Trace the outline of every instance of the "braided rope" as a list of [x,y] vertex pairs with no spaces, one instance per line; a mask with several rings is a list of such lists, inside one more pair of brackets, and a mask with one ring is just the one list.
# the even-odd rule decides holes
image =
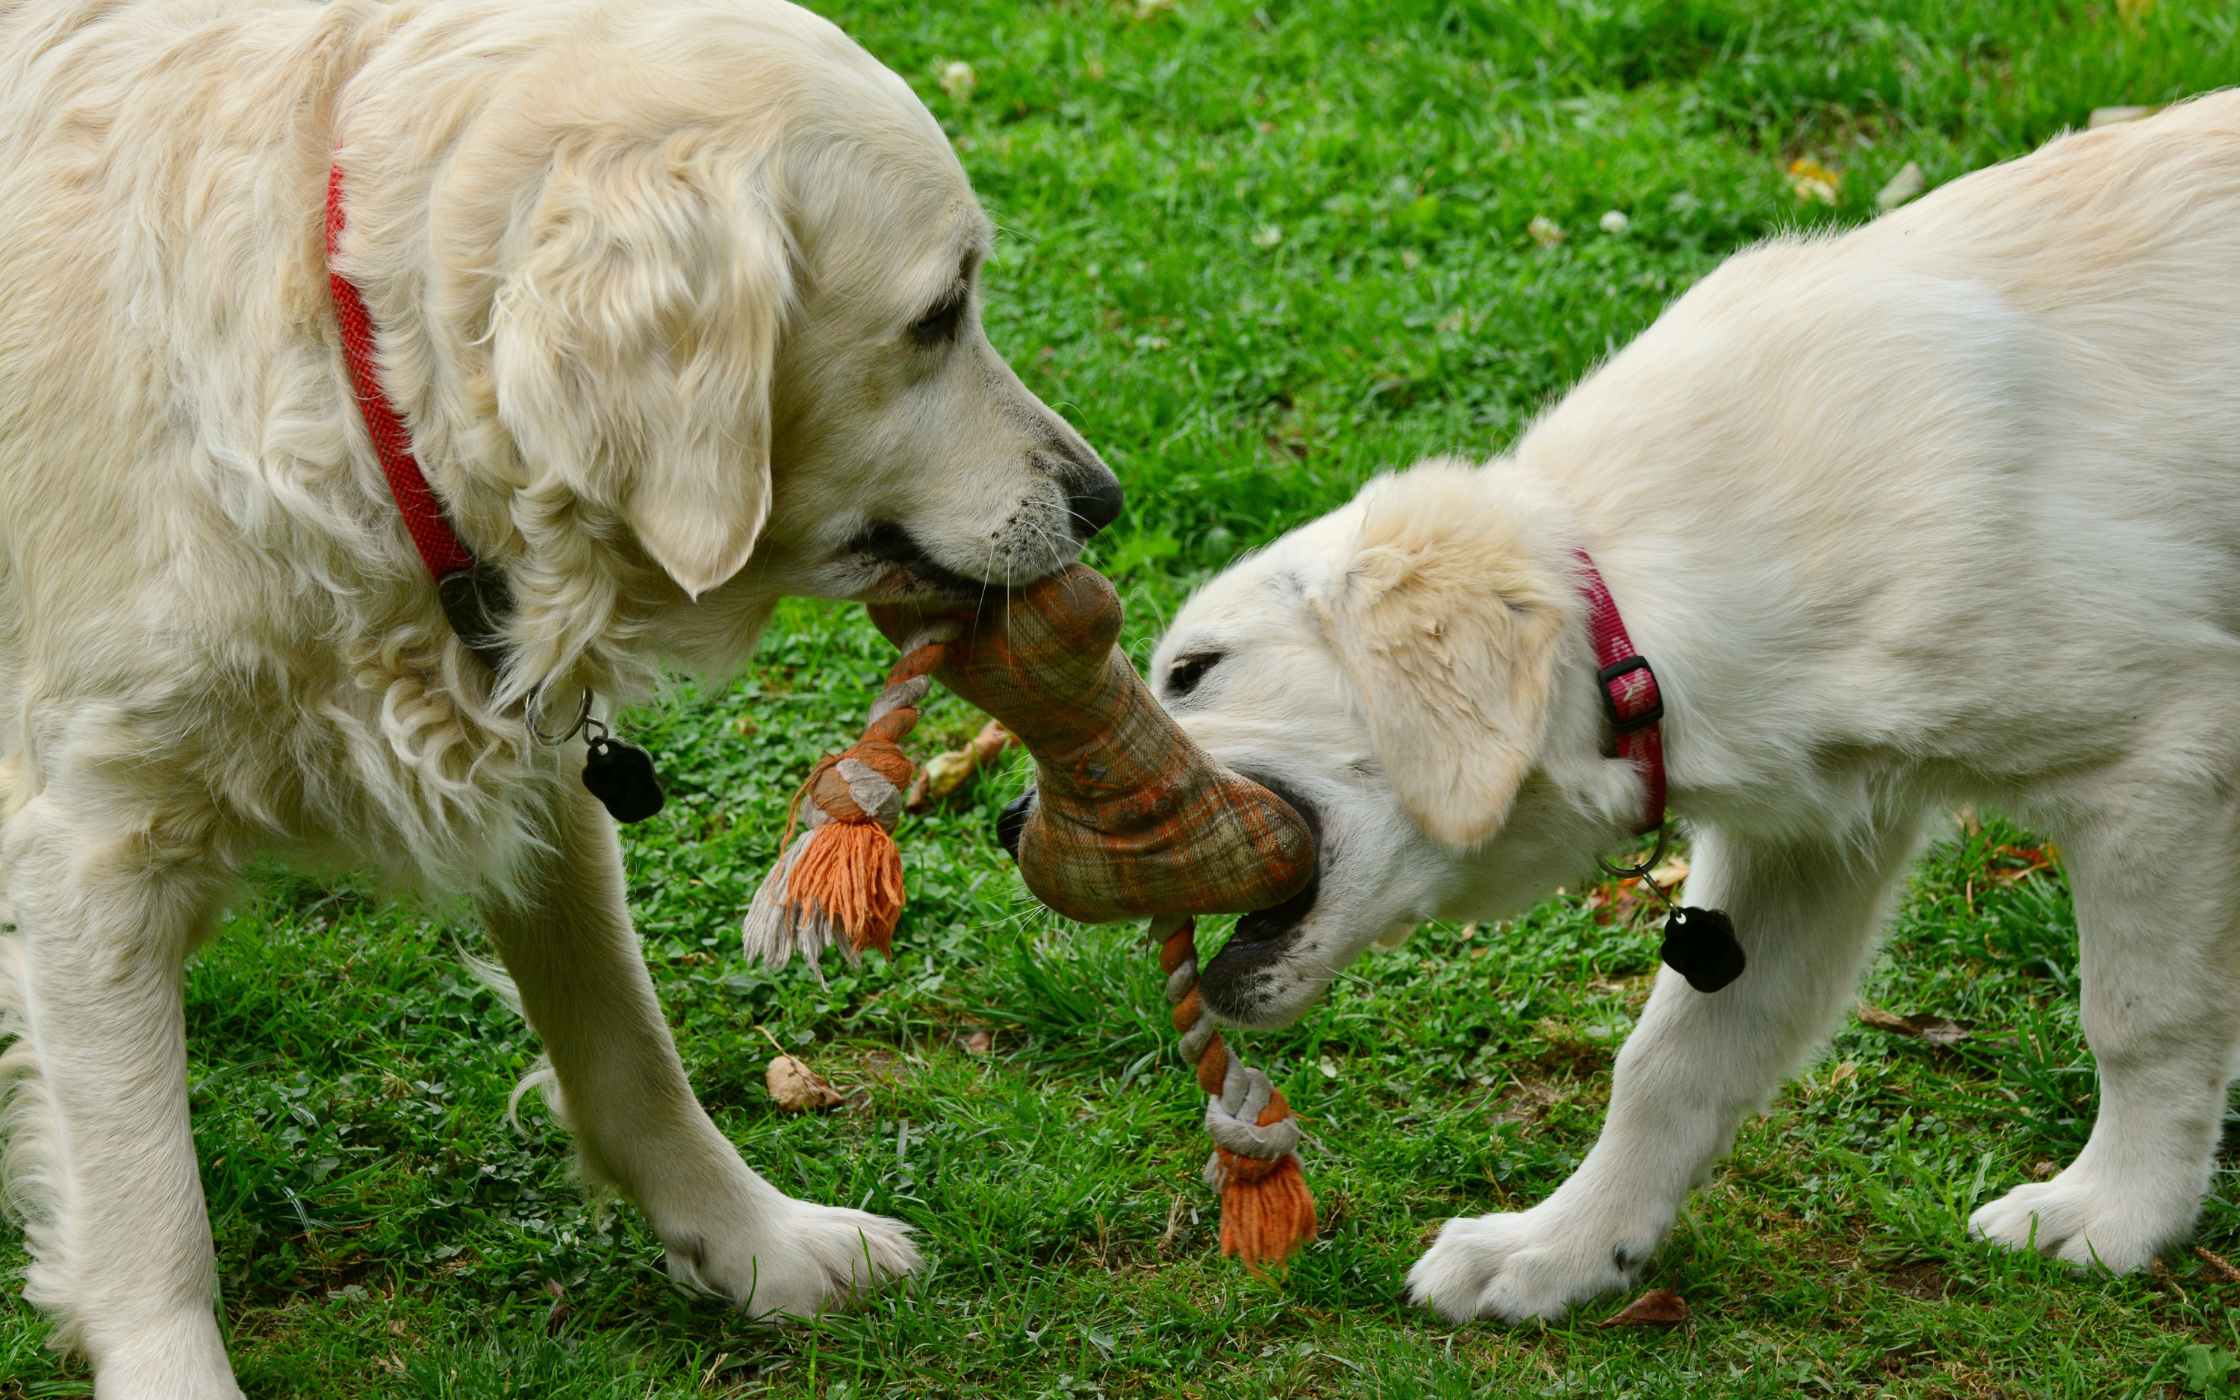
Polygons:
[[794,795],[783,852],[763,879],[741,924],[744,955],[776,970],[800,954],[822,981],[821,959],[835,945],[853,967],[868,947],[888,950],[903,901],[900,857],[891,838],[914,767],[899,745],[917,724],[920,708],[956,628],[955,622],[937,622],[913,636],[870,707],[863,735],[853,746],[822,759]]
[[1158,946],[1161,965],[1167,976],[1166,995],[1184,1059],[1193,1066],[1201,1090],[1209,1096],[1203,1125],[1216,1146],[1203,1171],[1206,1184],[1222,1195],[1221,1247],[1225,1255],[1241,1255],[1248,1265],[1279,1262],[1316,1232],[1314,1201],[1305,1186],[1298,1159],[1300,1124],[1284,1097],[1262,1071],[1246,1065],[1231,1052],[1200,1001],[1193,918],[1164,915],[1151,921],[1148,934]]

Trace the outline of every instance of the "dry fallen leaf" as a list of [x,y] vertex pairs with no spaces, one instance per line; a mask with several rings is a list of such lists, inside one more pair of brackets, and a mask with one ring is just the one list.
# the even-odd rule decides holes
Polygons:
[[1598,1323],[1599,1327],[1673,1327],[1685,1324],[1690,1316],[1688,1305],[1681,1296],[1671,1290],[1657,1289],[1643,1294],[1618,1313]]
[[970,776],[998,756],[1016,740],[998,721],[989,720],[965,747],[937,755],[923,764],[905,792],[906,810],[918,811],[959,791]]
[[770,1061],[766,1071],[766,1086],[781,1110],[796,1112],[836,1106],[842,1102],[842,1097],[829,1083],[798,1058],[782,1053]]
[[1638,878],[1625,878],[1596,885],[1585,894],[1585,904],[1597,923],[1606,926],[1622,924],[1632,919],[1643,905],[1651,902],[1651,897],[1642,887]]
[[2058,850],[2050,842],[2035,846],[2002,845],[1993,850],[1986,874],[1992,882],[2004,884],[2013,883],[2040,871],[2055,868],[2059,857]]
[[1799,157],[1788,165],[1787,175],[1791,187],[1798,200],[1832,205],[1836,203],[1841,181],[1840,173],[1810,157]]
[[790,1113],[838,1106],[844,1100],[832,1085],[800,1059],[784,1051],[767,1029],[761,1031],[779,1052],[766,1067],[766,1087],[780,1109]]
[[962,1046],[968,1054],[983,1055],[990,1053],[993,1041],[992,1032],[986,1028],[977,1028],[970,1032],[962,1041]]
[[1922,1014],[1901,1016],[1863,1002],[1855,1010],[1861,1025],[1887,1032],[1921,1040],[1936,1046],[1951,1046],[1970,1034],[1965,1026],[1946,1018]]

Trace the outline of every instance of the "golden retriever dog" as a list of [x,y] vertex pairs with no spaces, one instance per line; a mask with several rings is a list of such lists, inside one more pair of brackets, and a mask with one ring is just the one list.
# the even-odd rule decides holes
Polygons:
[[[1697,1182],[1847,1006],[1928,816],[1966,799],[2008,809],[2060,841],[2074,883],[2081,936],[2082,1022],[2099,1070],[2099,1115],[2083,1153],[2053,1180],[2018,1186],[1973,1214],[1970,1232],[1997,1245],[2130,1272],[2189,1233],[2209,1184],[2240,1033],[2240,93],[2223,93],[2134,124],[2069,136],[1839,237],[1782,238],[1732,258],[1541,418],[1506,456],[1479,466],[1439,460],[1372,482],[1354,501],[1218,575],[1181,610],[1155,653],[1155,687],[1186,729],[1221,760],[1289,795],[1319,826],[1320,879],[1311,899],[1248,917],[1203,973],[1203,1003],[1228,1022],[1266,1026],[1294,1019],[1366,947],[1432,917],[1498,919],[1546,896],[1643,828],[1658,768],[1694,842],[1686,903],[1728,913],[1748,964],[1732,985],[1706,993],[1665,969],[1618,1060],[1605,1128],[1570,1180],[1533,1209],[1450,1221],[1408,1277],[1412,1297],[1451,1318],[1543,1319],[1633,1280]],[[1662,694],[1662,764],[1622,753],[1589,612],[1585,551]]]
[[[587,704],[636,700],[665,665],[719,675],[739,667],[781,595],[896,600],[1021,583],[1068,564],[1120,507],[1119,485],[1084,441],[1022,385],[981,333],[976,288],[991,229],[938,126],[906,85],[823,20],[779,0],[331,0],[12,0],[0,6],[0,849],[16,935],[0,944],[9,1191],[34,1255],[26,1292],[93,1361],[100,1397],[238,1395],[213,1316],[214,1261],[188,1121],[181,968],[253,855],[376,869],[398,885],[476,903],[543,1043],[587,1172],[633,1199],[668,1247],[671,1270],[758,1313],[809,1314],[917,1260],[896,1222],[794,1200],[750,1169],[694,1099],[636,947],[610,819],[583,791],[584,739],[545,743]],[[375,334],[374,372],[449,526],[508,598],[470,650],[417,554],[352,387],[330,274],[358,289]]]

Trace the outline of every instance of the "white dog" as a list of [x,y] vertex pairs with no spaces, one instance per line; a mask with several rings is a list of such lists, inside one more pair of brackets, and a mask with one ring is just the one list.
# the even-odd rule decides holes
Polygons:
[[[0,848],[18,937],[0,942],[9,1186],[34,1254],[27,1292],[94,1361],[100,1396],[235,1396],[212,1310],[214,1263],[187,1117],[181,967],[253,854],[376,867],[400,884],[477,901],[549,1055],[588,1169],[634,1199],[669,1248],[672,1269],[760,1312],[808,1313],[916,1256],[895,1222],[792,1200],[750,1169],[696,1104],[626,918],[614,832],[577,780],[586,749],[533,741],[530,725],[564,731],[586,696],[632,700],[665,662],[718,674],[739,666],[780,595],[897,599],[1023,582],[1065,565],[1120,506],[1119,486],[1088,446],[1022,386],[980,333],[974,286],[990,229],[937,125],[904,84],[821,19],[776,0],[469,0],[441,5],[229,0],[16,0],[0,7]],[[436,502],[422,512],[510,595],[466,647],[413,543],[353,392],[337,321],[346,283],[364,303],[378,352],[363,373],[401,419]]]
[[1730,914],[1749,962],[1738,982],[1707,995],[1666,970],[1619,1058],[1604,1133],[1573,1177],[1533,1210],[1452,1221],[1409,1276],[1413,1296],[1451,1317],[1547,1318],[1630,1279],[1661,1241],[1688,1191],[1846,1006],[1927,814],[1961,798],[2001,804],[2059,839],[2077,887],[2086,1031],[2100,1071],[2100,1115],[2084,1153],[2053,1181],[2020,1187],[1974,1213],[1971,1232],[2002,1245],[2133,1271],[2189,1231],[2208,1183],[2240,1031],[2240,92],[2201,99],[2143,123],[2070,136],[1839,238],[1784,239],[1733,258],[1536,424],[1508,457],[1476,468],[1442,460],[1388,478],[1212,581],[1181,612],[1156,653],[1154,683],[1185,728],[1222,760],[1290,795],[1320,826],[1321,877],[1311,900],[1248,917],[1202,977],[1205,1004],[1246,1026],[1291,1020],[1368,944],[1428,917],[1498,918],[1544,896],[1643,825],[1651,767],[1616,748],[1582,597],[1585,549],[1662,688],[1665,776],[1695,841],[1686,902]]

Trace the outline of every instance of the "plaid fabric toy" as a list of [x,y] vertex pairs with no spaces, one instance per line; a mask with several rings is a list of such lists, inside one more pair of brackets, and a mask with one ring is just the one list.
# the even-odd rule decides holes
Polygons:
[[[1205,1174],[1223,1201],[1222,1250],[1256,1268],[1280,1262],[1316,1231],[1315,1208],[1298,1163],[1296,1118],[1264,1075],[1237,1062],[1198,1007],[1190,915],[1257,910],[1282,902],[1305,885],[1316,865],[1313,836],[1296,812],[1274,794],[1211,761],[1162,711],[1117,646],[1122,608],[1109,581],[1078,566],[1011,595],[993,598],[970,618],[941,618],[909,610],[874,608],[873,619],[905,652],[895,682],[929,673],[996,718],[1026,746],[1038,767],[1038,794],[1020,837],[1017,856],[1027,887],[1052,909],[1085,922],[1151,917],[1177,1030],[1209,1101],[1205,1125],[1217,1144]],[[823,928],[816,912],[784,898],[796,881],[773,871],[747,920],[748,952],[776,964],[792,954],[797,928]],[[884,880],[884,858],[862,863],[866,879]],[[805,950],[821,950],[822,938],[797,940]],[[827,890],[828,903],[851,903]]]
[[[1038,768],[1038,799],[1021,833],[1017,859],[1027,887],[1052,910],[1083,922],[1250,911],[1278,904],[1305,884],[1315,865],[1314,840],[1295,811],[1267,790],[1216,764],[1192,743],[1160,707],[1117,645],[1122,609],[1111,582],[1078,565],[1014,595],[992,599],[972,625],[960,630],[933,673],[939,681],[1005,725],[1027,747]],[[926,624],[906,611],[873,609],[872,616],[892,640],[906,638]]]

